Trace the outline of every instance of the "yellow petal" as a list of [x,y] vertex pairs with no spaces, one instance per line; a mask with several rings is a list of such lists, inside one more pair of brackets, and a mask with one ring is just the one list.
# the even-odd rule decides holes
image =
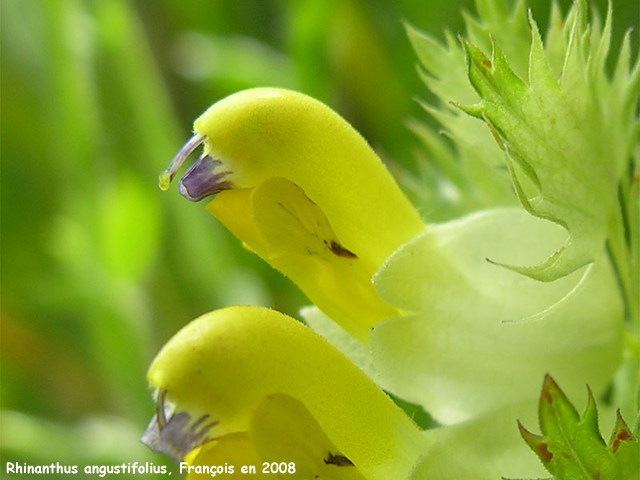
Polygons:
[[323,480],[365,480],[358,469],[326,436],[321,427],[305,407],[295,399],[285,394],[273,394],[264,398],[255,411],[251,421],[250,431],[255,447],[262,457],[269,465],[276,464],[278,469],[287,470],[287,475],[282,476],[294,480],[312,479]]
[[[262,473],[262,459],[256,450],[248,433],[241,432],[230,434],[204,444],[191,452],[181,464],[180,473],[187,473],[186,480],[212,478],[212,473],[224,479],[246,479],[249,474],[249,466],[256,469],[250,475],[250,479],[274,479],[270,473]],[[247,467],[247,471],[243,471],[242,467]]]
[[[316,305],[320,305],[329,316],[340,323],[355,337],[367,344],[370,327],[383,319],[395,316],[397,312],[379,299],[370,280],[378,266],[365,261],[351,251],[350,245],[341,243],[321,208],[308,198],[300,187],[281,177],[273,177],[256,186],[247,199],[247,189],[231,190],[223,193],[206,208],[229,226],[234,227],[236,235],[256,253],[277,269],[293,279]],[[238,205],[242,205],[251,214],[240,216]]]

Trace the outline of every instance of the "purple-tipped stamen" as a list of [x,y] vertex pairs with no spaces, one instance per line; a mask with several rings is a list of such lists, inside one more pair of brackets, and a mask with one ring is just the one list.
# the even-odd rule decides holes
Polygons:
[[231,183],[226,179],[230,172],[221,170],[222,162],[207,155],[205,155],[192,165],[180,181],[179,186],[179,193],[189,200],[195,202],[224,190],[232,188]]

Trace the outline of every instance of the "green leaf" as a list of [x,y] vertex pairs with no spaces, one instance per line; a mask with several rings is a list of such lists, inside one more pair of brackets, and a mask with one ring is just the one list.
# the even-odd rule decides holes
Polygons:
[[[542,281],[551,281],[566,275],[591,262],[602,250],[606,240],[622,231],[618,193],[638,138],[637,119],[638,64],[630,71],[627,53],[621,54],[613,79],[607,76],[605,69],[611,30],[611,17],[610,13],[602,29],[588,24],[586,2],[582,0],[575,3],[566,20],[565,31],[568,40],[564,46],[555,35],[550,42],[551,52],[545,49],[535,21],[530,16],[531,38],[527,81],[523,80],[509,64],[505,54],[492,36],[492,59],[488,58],[481,49],[466,40],[461,40],[467,55],[468,77],[481,99],[480,103],[459,107],[465,112],[486,122],[499,146],[504,151],[513,184],[521,204],[531,214],[563,226],[571,234],[566,242],[543,262],[534,266],[507,266],[516,271]],[[561,72],[554,68],[563,49],[564,57]]]
[[621,478],[637,478],[640,471],[640,446],[637,438],[632,432],[623,419],[618,409],[617,414],[616,423],[609,443],[609,447],[613,453],[618,462],[620,469]]
[[539,403],[539,421],[542,435],[536,435],[528,431],[523,425],[519,423],[520,432],[524,440],[537,455],[547,470],[558,480],[609,480],[622,480],[636,478],[640,472],[640,446],[618,411],[616,424],[608,446],[601,436],[598,425],[598,416],[596,402],[589,388],[587,407],[581,416],[552,378],[547,374],[544,381]]
[[411,119],[408,126],[421,141],[426,151],[421,166],[420,177],[413,184],[405,185],[415,193],[428,215],[428,222],[449,220],[486,207],[512,205],[517,203],[500,151],[489,130],[478,124],[477,120],[463,113],[455,104],[461,103],[466,104],[478,102],[479,98],[465,74],[465,64],[464,53],[453,35],[447,32],[444,45],[431,36],[407,25],[407,33],[421,63],[420,76],[427,87],[440,100],[432,105],[421,101],[421,105],[443,128],[438,132],[420,121]]

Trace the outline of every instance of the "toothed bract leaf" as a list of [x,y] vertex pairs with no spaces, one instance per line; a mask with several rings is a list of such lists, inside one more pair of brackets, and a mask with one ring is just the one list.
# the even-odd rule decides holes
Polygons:
[[615,225],[618,205],[618,187],[638,137],[637,116],[638,67],[629,75],[618,74],[610,81],[605,71],[605,61],[609,45],[610,21],[606,23],[604,30],[591,32],[586,21],[586,3],[582,0],[575,3],[567,21],[569,37],[561,73],[553,70],[534,21],[530,19],[532,36],[527,82],[514,73],[499,45],[494,40],[492,59],[488,58],[481,49],[463,39],[463,45],[467,54],[469,79],[481,98],[480,104],[460,107],[466,112],[486,122],[505,155],[516,192],[524,208],[532,214],[562,225],[569,232],[569,239],[544,261],[536,265],[508,265],[512,269],[541,281],[551,281],[568,274],[593,261],[602,250],[610,228]]
[[610,439],[608,445],[618,463],[620,470],[620,478],[627,479],[631,479],[640,477],[640,443],[638,440],[637,431],[635,435],[626,423],[618,410],[617,413],[616,423]]
[[441,131],[437,132],[416,120],[409,123],[409,128],[418,136],[428,153],[419,165],[422,169],[420,181],[409,185],[416,193],[431,221],[442,221],[458,217],[469,212],[493,206],[513,205],[517,202],[498,148],[487,128],[478,128],[477,120],[465,114],[452,103],[473,103],[478,101],[478,96],[466,76],[464,53],[453,35],[447,34],[445,46],[429,35],[408,26],[407,33],[425,71],[419,70],[422,79],[431,92],[441,100],[432,105],[421,102],[422,107],[443,127]]
[[546,469],[558,480],[630,480],[638,477],[640,473],[639,465],[640,453],[638,442],[618,413],[617,423],[609,445],[606,444],[599,431],[597,406],[593,394],[588,389],[588,402],[584,412],[581,416],[574,406],[552,378],[546,374],[539,402],[539,421],[542,435],[536,435],[528,431],[523,425],[519,424],[520,432],[525,441],[536,454]]
[[399,397],[422,406],[442,424],[456,423],[509,404],[536,399],[539,378],[550,371],[564,382],[571,393],[580,392],[586,382],[599,392],[604,389],[621,360],[623,328],[623,307],[611,269],[605,259],[552,283],[540,282],[488,262],[487,257],[506,263],[534,262],[546,256],[565,235],[564,230],[555,224],[533,217],[518,207],[481,212],[455,221],[433,226],[393,254],[373,279],[381,298],[407,315],[386,320],[374,326],[371,336],[371,350],[376,369],[385,388]]

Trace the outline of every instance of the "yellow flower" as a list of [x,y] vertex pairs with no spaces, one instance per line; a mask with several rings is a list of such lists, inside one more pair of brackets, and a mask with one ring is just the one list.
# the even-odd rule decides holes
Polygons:
[[[188,455],[183,468],[234,463],[234,470],[257,461],[271,463],[294,463],[298,478],[375,479],[405,478],[431,442],[404,412],[361,371],[329,343],[297,321],[273,310],[257,307],[232,307],[207,314],[193,321],[176,334],[164,347],[153,362],[148,373],[148,381],[156,392],[157,412],[142,440],[154,450],[166,453],[179,460]],[[243,452],[239,459],[238,447]]]
[[181,179],[180,192],[189,199],[198,200],[216,193],[206,208],[253,251],[275,268],[290,278],[306,293],[310,300],[362,342],[368,343],[368,329],[382,320],[396,315],[398,311],[379,300],[370,280],[380,266],[399,246],[413,238],[425,228],[421,219],[369,145],[346,121],[322,103],[302,94],[280,89],[261,88],[239,92],[216,103],[194,122],[194,134],[160,178],[161,187],[166,189],[183,161],[202,143],[205,152]]

